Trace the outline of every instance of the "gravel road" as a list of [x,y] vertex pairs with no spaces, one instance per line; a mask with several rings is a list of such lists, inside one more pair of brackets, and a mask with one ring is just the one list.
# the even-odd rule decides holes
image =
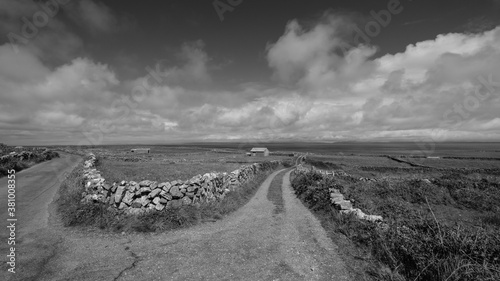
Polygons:
[[[97,231],[86,231],[70,228],[63,228],[58,222],[54,204],[49,204],[47,210],[50,219],[41,222],[37,220],[27,223],[37,225],[35,233],[26,233],[19,247],[18,273],[5,276],[0,275],[0,280],[352,280],[343,262],[337,254],[336,247],[326,235],[318,220],[310,213],[294,195],[291,189],[289,179],[290,171],[281,170],[271,174],[261,186],[254,197],[242,208],[221,220],[211,223],[205,223],[190,228],[159,234],[108,234]],[[277,213],[275,202],[268,199],[269,184],[277,176],[282,179],[281,189],[283,205]],[[47,205],[52,199],[38,197],[42,205]],[[25,205],[27,213],[36,210],[29,210],[31,205]],[[2,256],[6,249],[1,244]],[[30,231],[35,228],[25,225]],[[30,177],[28,170],[25,177]],[[44,224],[44,228],[38,228]]]

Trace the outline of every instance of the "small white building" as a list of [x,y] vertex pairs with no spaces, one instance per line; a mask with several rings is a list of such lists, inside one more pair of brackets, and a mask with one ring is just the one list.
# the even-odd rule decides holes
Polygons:
[[251,152],[252,156],[269,156],[269,150],[266,148],[261,148],[255,147],[253,148],[252,148],[250,152]]
[[131,149],[131,152],[134,153],[150,153],[150,148],[134,148],[136,149]]

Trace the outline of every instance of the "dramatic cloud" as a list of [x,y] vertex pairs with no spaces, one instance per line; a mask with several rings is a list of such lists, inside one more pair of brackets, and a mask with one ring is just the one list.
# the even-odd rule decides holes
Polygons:
[[[0,46],[0,133],[8,141],[19,137],[29,144],[41,140],[58,143],[79,143],[82,139],[93,144],[116,142],[160,142],[164,140],[246,139],[363,140],[378,139],[408,139],[424,137],[440,140],[478,139],[489,140],[500,138],[500,96],[500,27],[484,32],[472,34],[451,33],[439,35],[434,39],[409,45],[404,52],[379,56],[377,46],[363,45],[352,46],[348,35],[352,32],[354,23],[344,16],[327,15],[316,24],[305,28],[295,19],[288,23],[282,36],[265,47],[268,66],[274,71],[275,85],[244,82],[238,90],[213,90],[214,79],[210,72],[212,60],[201,40],[181,44],[176,56],[146,68],[141,76],[134,79],[120,79],[112,66],[95,61],[86,56],[60,52],[59,61],[66,57],[65,63],[55,63],[46,49],[58,41],[68,50],[78,49],[81,41],[67,29],[62,22],[54,20],[46,32],[33,39],[34,44],[17,46],[17,51],[8,43]],[[96,30],[110,31],[115,22],[111,11],[98,2],[82,1],[77,4],[82,13],[80,18]],[[8,0],[0,5],[9,5],[9,16],[33,12],[34,8],[25,2],[14,3]]]
[[57,127],[67,125],[75,126],[82,122],[85,111],[95,107],[95,105],[111,98],[110,87],[118,83],[114,75],[105,66],[94,63],[86,59],[77,59],[52,71],[47,68],[32,54],[23,49],[16,54],[12,49],[5,45],[0,48],[0,61],[14,61],[15,68],[4,64],[0,68],[0,83],[4,90],[0,93],[2,112],[6,115],[8,120],[0,119],[2,123],[9,125],[26,126],[30,127],[36,125],[47,127],[53,126]]
[[[330,118],[346,125],[334,129],[350,130],[352,135],[358,135],[357,130],[387,130],[395,136],[401,136],[399,132],[417,128],[428,129],[445,129],[450,131],[450,136],[457,137],[456,131],[464,132],[464,136],[470,136],[473,131],[476,137],[498,135],[491,126],[479,126],[494,120],[499,109],[498,87],[481,85],[481,80],[492,76],[494,81],[500,80],[495,76],[500,69],[500,28],[477,34],[463,34],[453,33],[440,35],[434,40],[423,41],[407,47],[406,51],[392,55],[388,54],[376,59],[369,58],[376,53],[374,47],[362,45],[353,47],[339,55],[338,49],[350,44],[341,36],[337,36],[339,29],[348,24],[330,19],[327,23],[322,22],[309,30],[304,30],[295,20],[289,23],[283,36],[268,48],[269,65],[275,70],[276,77],[288,83],[293,82],[306,94],[313,98],[318,96],[329,97],[331,101],[351,106],[342,108],[332,107],[321,114],[326,121]],[[478,128],[490,128],[489,131]],[[340,109],[343,114],[337,115]]]
[[338,89],[352,81],[359,80],[369,73],[372,67],[367,61],[375,52],[376,48],[369,46],[360,46],[348,49],[350,42],[345,41],[345,34],[352,30],[353,23],[344,16],[338,16],[328,15],[317,25],[310,30],[306,30],[295,20],[288,23],[284,35],[275,43],[268,46],[268,56],[269,66],[275,70],[275,76],[286,83],[297,82],[301,87],[312,88],[321,90],[327,88],[331,85],[335,85]]

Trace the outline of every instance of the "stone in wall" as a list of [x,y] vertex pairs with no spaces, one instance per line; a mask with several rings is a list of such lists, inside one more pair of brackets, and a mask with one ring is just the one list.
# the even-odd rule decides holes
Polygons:
[[134,199],[134,195],[135,195],[134,193],[128,190],[125,193],[124,198],[123,196],[122,202],[128,205],[129,206],[131,205]]
[[128,190],[133,193],[137,192],[140,188],[138,183],[134,181],[130,181],[128,184]]
[[155,188],[157,189],[152,190],[149,194],[149,198],[154,198],[158,196],[158,194],[163,190],[161,189]]
[[168,182],[164,182],[166,183],[160,183],[158,187],[165,191],[165,192],[169,192],[170,189],[172,185]]
[[114,201],[116,204],[121,203],[121,199],[122,200],[125,188],[125,186],[119,186],[117,189],[117,190],[114,196],[115,200]]
[[142,199],[140,198],[136,198],[131,205],[132,208],[141,208],[142,206]]
[[186,196],[182,198],[182,204],[185,205],[190,205],[192,203],[191,199],[187,196]]
[[175,199],[178,199],[183,197],[183,195],[181,191],[180,190],[177,185],[171,187],[169,192],[171,196]]

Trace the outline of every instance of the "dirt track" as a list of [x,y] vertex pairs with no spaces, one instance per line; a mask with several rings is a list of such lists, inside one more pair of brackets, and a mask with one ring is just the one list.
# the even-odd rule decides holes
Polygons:
[[276,212],[274,204],[267,197],[269,186],[272,180],[279,172],[275,172],[264,182],[250,202],[236,212],[217,222],[203,224],[190,228],[162,234],[130,234],[125,235],[85,232],[63,228],[58,224],[53,203],[48,210],[52,214],[45,228],[30,234],[26,234],[20,251],[19,274],[5,276],[14,280],[212,280],[351,280],[343,262],[336,254],[335,246],[327,237],[319,223],[292,193],[289,182],[289,173],[281,171],[280,178],[283,174],[282,193],[283,205],[282,212]]

